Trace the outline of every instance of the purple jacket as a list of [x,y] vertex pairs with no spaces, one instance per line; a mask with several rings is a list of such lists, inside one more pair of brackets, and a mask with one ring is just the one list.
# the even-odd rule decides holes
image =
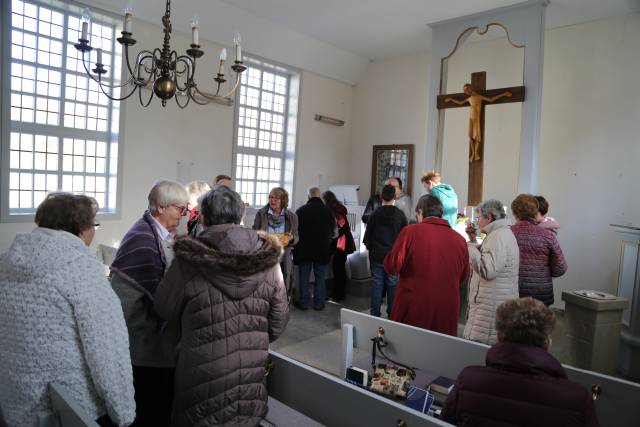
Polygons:
[[116,253],[115,258],[110,267],[111,271],[119,275],[125,282],[142,291],[152,300],[158,285],[164,274],[166,262],[160,239],[155,230],[150,212],[146,211],[141,219],[137,221],[125,235]]
[[552,355],[542,348],[506,342],[499,342],[489,349],[486,358],[486,366],[471,366],[464,369],[459,375],[454,388],[446,400],[442,415],[445,421],[462,426],[504,427],[509,426],[599,426],[591,394],[583,387],[568,380],[565,372],[560,364]]
[[528,221],[517,221],[511,228],[518,244],[520,255],[519,280],[519,291],[520,297],[532,297],[539,300],[548,306],[554,303],[554,298],[552,278],[561,276],[567,271],[567,265],[556,236],[553,232]]

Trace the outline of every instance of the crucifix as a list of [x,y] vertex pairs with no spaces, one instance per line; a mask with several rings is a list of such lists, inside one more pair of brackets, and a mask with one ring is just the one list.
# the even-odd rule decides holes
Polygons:
[[468,206],[474,206],[482,202],[483,174],[484,132],[484,113],[486,104],[496,104],[516,102],[524,102],[524,86],[486,90],[486,72],[476,72],[471,74],[471,83],[464,85],[464,93],[437,95],[437,108],[441,109],[462,107],[468,104],[470,108],[469,127],[468,131],[469,139],[469,161],[468,188]]

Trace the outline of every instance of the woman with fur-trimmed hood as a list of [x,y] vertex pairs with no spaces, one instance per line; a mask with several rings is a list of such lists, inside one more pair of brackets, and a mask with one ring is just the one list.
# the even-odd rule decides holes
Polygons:
[[156,291],[155,308],[160,316],[168,320],[180,318],[182,332],[176,369],[172,423],[175,426],[213,426],[217,425],[256,426],[267,413],[267,395],[265,375],[269,344],[282,333],[288,320],[288,307],[285,288],[279,262],[283,249],[276,239],[239,225],[244,213],[244,205],[239,195],[226,187],[220,186],[206,193],[201,199],[200,220],[206,229],[197,238],[183,237],[174,243],[175,259]]

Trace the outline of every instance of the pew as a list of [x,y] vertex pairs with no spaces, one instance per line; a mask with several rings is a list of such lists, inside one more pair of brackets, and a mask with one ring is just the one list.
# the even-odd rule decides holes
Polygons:
[[39,419],[38,427],[100,427],[84,410],[67,392],[62,385],[52,382],[49,386],[49,392],[53,410],[53,414],[48,415]]
[[[385,352],[390,358],[432,374],[433,377],[441,375],[454,379],[464,367],[472,365],[484,366],[485,356],[489,346],[372,316],[343,308],[341,312],[342,338],[341,371],[344,376],[347,367],[354,365],[363,368],[369,367],[371,356],[371,338],[377,335],[379,327],[384,328],[387,345]],[[595,394],[595,406],[600,423],[604,426],[628,427],[637,426],[640,419],[640,384],[598,373],[563,365],[570,380],[580,384]]]

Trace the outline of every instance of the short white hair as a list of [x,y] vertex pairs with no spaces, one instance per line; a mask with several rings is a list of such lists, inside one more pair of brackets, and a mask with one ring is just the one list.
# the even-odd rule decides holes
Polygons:
[[186,205],[189,201],[189,195],[184,186],[176,182],[167,180],[163,180],[156,183],[149,192],[148,199],[149,204],[148,205],[149,210],[152,214],[156,212],[159,207],[166,207],[173,204]]
[[185,187],[191,197],[197,198],[211,189],[208,183],[204,181],[192,181]]

